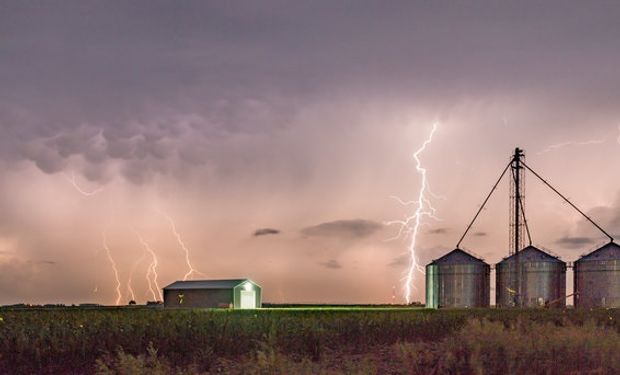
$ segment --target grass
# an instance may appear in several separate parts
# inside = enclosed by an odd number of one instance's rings
[[[441,311],[405,308],[281,308],[250,311],[211,310],[105,309],[82,309],[0,310],[0,373],[99,373],[103,374],[192,373],[284,374],[293,373],[374,373],[399,374],[432,373],[513,374],[620,373],[620,358],[616,358],[620,347],[620,310],[445,310]]]

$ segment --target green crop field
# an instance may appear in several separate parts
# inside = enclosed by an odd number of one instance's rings
[[[133,374],[203,373],[264,374],[520,374],[534,373],[555,374],[620,374],[620,310],[614,310],[460,310],[434,310],[403,308],[329,308],[317,307],[264,309],[248,311],[213,310],[173,310],[132,308],[81,309],[77,308],[0,310],[0,372],[48,374],[71,373]]]

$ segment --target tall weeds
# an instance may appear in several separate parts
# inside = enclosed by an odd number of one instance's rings
[[[461,310],[439,311],[406,309],[296,310],[218,311],[209,310],[173,311],[139,309],[66,310],[0,310],[0,373],[91,373],[95,370],[128,373],[120,369],[130,366],[165,371],[215,372],[243,368],[246,374],[256,369],[290,368],[301,374],[306,367],[313,371],[322,366],[322,373],[344,371],[350,373],[476,373],[480,374],[563,373],[579,372],[620,373],[616,354],[620,348],[618,337],[620,312],[616,310],[579,311],[575,310]]]

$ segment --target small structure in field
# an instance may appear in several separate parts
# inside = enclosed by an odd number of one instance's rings
[[[262,288],[250,279],[231,279],[227,280],[203,280],[177,281],[163,288],[164,293],[164,307],[169,308],[223,308],[246,309],[253,309],[261,307],[262,294]]]

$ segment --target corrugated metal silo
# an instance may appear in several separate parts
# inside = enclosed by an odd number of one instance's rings
[[[482,307],[488,307],[490,303],[490,265],[460,249],[456,249],[432,262],[426,266],[426,308],[438,308],[451,307],[455,308]]]
[[[582,257],[574,263],[575,307],[581,308],[604,307],[611,307],[616,308],[620,307],[620,246],[612,242]]]
[[[496,265],[496,303],[498,307],[513,307],[518,306],[521,300],[521,307],[533,307],[549,305],[555,307],[565,307],[566,283],[566,263],[554,256],[532,246],[528,246],[518,253],[504,259]],[[521,277],[517,278],[517,257],[520,270]],[[520,279],[520,288],[516,282]],[[517,295],[521,288],[521,297]]]

